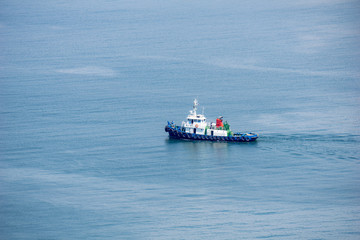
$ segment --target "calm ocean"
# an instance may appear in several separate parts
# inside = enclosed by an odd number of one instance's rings
[[[0,0],[0,239],[308,239],[360,239],[360,4],[359,0],[241,1],[180,1],[150,0],[146,1],[84,0],[75,1],[15,0]],[[257,132],[261,137],[254,143],[191,142],[169,139],[164,130],[167,121],[183,122],[192,106],[194,98],[199,99],[200,107],[211,122],[221,114],[233,130]]]

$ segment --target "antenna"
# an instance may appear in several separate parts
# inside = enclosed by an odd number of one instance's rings
[[[195,115],[196,113],[196,109],[197,111],[198,102],[196,98],[194,101],[193,110]]]

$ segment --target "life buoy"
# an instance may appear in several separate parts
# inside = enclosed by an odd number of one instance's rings
[[[194,126],[197,128],[200,126],[197,124]]]

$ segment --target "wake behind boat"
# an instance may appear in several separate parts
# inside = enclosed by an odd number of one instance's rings
[[[197,109],[198,103],[197,99],[194,100],[193,110],[190,110],[190,113],[187,118],[186,122],[182,122],[181,126],[174,125],[174,122],[169,122],[165,127],[165,131],[169,133],[169,137],[179,139],[214,141],[241,142],[248,142],[255,141],[258,137],[258,135],[254,133],[245,133],[235,132],[231,131],[230,126],[227,122],[223,122],[223,117],[216,118],[216,123],[207,123],[205,115],[196,113]]]

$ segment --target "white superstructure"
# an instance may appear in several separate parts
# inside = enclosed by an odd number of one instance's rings
[[[186,122],[182,122],[181,126],[183,131],[187,132],[186,133],[202,135],[215,136],[227,136],[229,131],[218,128],[217,128],[215,123],[209,124],[206,122],[206,118],[203,114],[199,114],[195,111],[197,111],[198,102],[196,98],[194,101],[193,110],[190,110],[190,113],[187,118]]]

